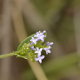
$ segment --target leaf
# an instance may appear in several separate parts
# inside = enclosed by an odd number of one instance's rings
[[[18,46],[17,51],[21,50],[22,47],[24,43],[28,43],[30,40],[35,34],[32,34],[32,35],[28,37]]]

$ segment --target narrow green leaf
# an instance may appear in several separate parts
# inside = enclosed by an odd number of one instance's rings
[[[28,43],[30,40],[35,34],[32,34],[32,35],[28,37],[18,46],[17,51],[21,50],[22,47],[24,43]]]

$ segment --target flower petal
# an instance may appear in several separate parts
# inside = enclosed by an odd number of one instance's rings
[[[43,60],[39,59],[39,62],[42,63],[42,61]]]
[[[35,61],[38,61],[40,59],[36,58],[35,57]]]
[[[41,59],[44,59],[45,58],[44,54],[42,57],[41,55]]]

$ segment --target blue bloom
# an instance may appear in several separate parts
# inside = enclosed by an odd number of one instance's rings
[[[29,47],[33,50],[37,50],[33,47],[35,46]]]
[[[35,49],[38,49],[34,52],[37,53],[39,55],[41,55],[42,48],[39,49],[38,47]]]
[[[47,32],[44,30],[43,33],[44,34]]]
[[[48,48],[44,48],[44,50],[46,51],[46,55],[47,54],[52,52],[48,49],[52,48],[49,46]]]
[[[38,56],[38,58],[35,58],[35,61],[40,61],[38,62],[42,63],[42,59],[46,58],[45,57],[43,54],[42,56]]]
[[[36,35],[33,36],[38,38],[36,39],[39,41],[40,40],[44,41],[44,37],[47,37],[44,35],[45,31],[42,32],[44,33],[36,32]]]
[[[44,35],[42,35],[37,38],[39,41],[39,39],[43,41],[44,43]]]
[[[37,34],[33,36],[36,37],[38,37],[44,34],[37,32],[35,33]]]
[[[53,45],[53,42],[48,42],[47,41],[46,46],[50,46]]]
[[[32,41],[31,46],[33,43],[36,44],[37,40],[36,38],[35,40],[33,36],[32,39],[29,41]]]

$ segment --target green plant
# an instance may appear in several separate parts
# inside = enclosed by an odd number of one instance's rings
[[[42,63],[42,59],[46,58],[45,57],[45,56],[41,54],[42,50],[46,51],[46,54],[51,53],[50,48],[51,50],[51,45],[53,45],[53,42],[49,43],[51,42],[47,42],[46,44],[43,44],[45,37],[46,39],[47,34],[45,30],[42,32],[41,31],[34,33],[36,34],[33,34],[24,40],[18,47],[17,51],[13,51],[13,52],[9,54],[1,55],[0,58],[3,58],[15,55],[18,57],[24,58],[25,59],[30,58],[30,61],[35,62],[36,61],[40,61],[38,62]]]

